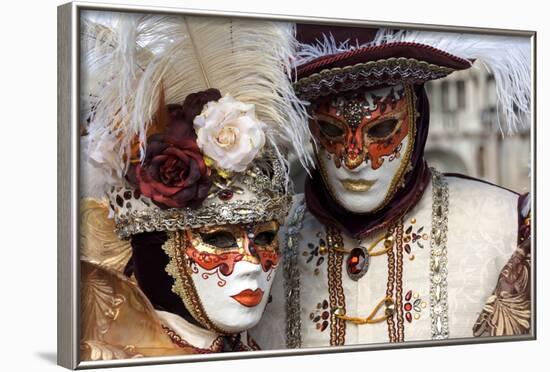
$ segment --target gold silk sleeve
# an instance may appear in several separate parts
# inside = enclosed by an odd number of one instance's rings
[[[190,354],[194,353],[193,348],[185,348],[174,344],[163,329],[160,321],[154,309],[146,297],[132,281],[115,271],[90,262],[81,261],[81,360],[99,360],[122,359],[139,357]]]
[[[116,227],[114,219],[108,217],[109,213],[109,207],[106,200],[90,198],[83,198],[80,202],[80,249],[81,259],[98,264],[122,273],[124,268],[131,256],[132,252],[129,240],[121,240],[115,232]]]

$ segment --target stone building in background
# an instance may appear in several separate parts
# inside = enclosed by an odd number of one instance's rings
[[[430,129],[426,147],[425,156],[429,164],[444,172],[460,173],[485,180],[522,193],[529,191],[530,185],[529,173],[530,155],[530,132],[527,128],[512,136],[503,136],[497,124],[495,80],[481,64],[470,69],[456,72],[444,79],[429,82],[426,86],[430,103]]]

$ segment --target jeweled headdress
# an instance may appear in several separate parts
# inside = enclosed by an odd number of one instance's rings
[[[117,14],[116,21],[95,17],[92,13],[83,18],[83,59],[87,65],[88,80],[83,82],[86,106],[83,110],[89,122],[82,128],[84,160],[94,166],[84,176],[89,195],[98,196],[106,191],[119,236],[125,238],[140,232],[175,230],[198,226],[258,222],[285,218],[290,203],[288,173],[285,154],[291,145],[308,167],[312,162],[303,144],[308,136],[307,130],[301,123],[307,119],[305,109],[296,97],[289,80],[290,65],[295,46],[292,25],[285,23],[234,19],[180,16],[147,16],[132,14]]]

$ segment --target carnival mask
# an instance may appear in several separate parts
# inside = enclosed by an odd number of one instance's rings
[[[279,226],[276,221],[266,223],[243,225],[222,225],[174,232],[163,247],[171,259],[166,269],[175,280],[174,291],[180,296],[195,319],[205,327],[219,333],[228,334],[240,332],[252,327],[259,322],[269,298],[271,287],[279,261],[279,251],[277,234]]]
[[[415,98],[411,87],[399,85],[338,96],[316,103],[313,107],[313,118],[310,122],[310,129],[320,145],[317,151],[317,156],[324,182],[335,200],[349,211],[357,213],[369,213],[374,212],[385,206],[403,183],[404,175],[410,168],[410,161],[415,135]]]

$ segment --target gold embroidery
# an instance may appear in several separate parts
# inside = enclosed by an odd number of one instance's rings
[[[342,283],[342,276],[343,256],[337,253],[335,249],[341,248],[343,244],[342,236],[339,230],[333,227],[326,227],[327,237],[327,242],[329,249],[327,270],[330,308],[332,313],[330,328],[330,342],[331,346],[345,345],[345,336],[346,326],[345,321],[337,316],[340,313],[345,313],[345,298]]]
[[[223,348],[223,337],[217,337],[211,344],[208,349],[199,348],[192,345],[186,341],[173,330],[167,326],[163,324],[162,327],[170,338],[174,344],[182,348],[191,348],[196,352],[200,354],[206,353],[221,352]]]
[[[393,247],[387,252],[388,264],[388,273],[386,293],[386,298],[393,298],[393,293],[395,286],[395,256]],[[388,326],[388,336],[390,342],[397,342],[396,327],[394,318],[395,317],[391,316],[386,319]],[[388,234],[393,236],[395,231],[396,226],[392,226],[388,231]]]
[[[397,329],[397,342],[404,342],[404,327],[403,304],[403,234],[403,219],[398,221],[396,228],[396,256],[395,284],[395,301],[396,307]]]

